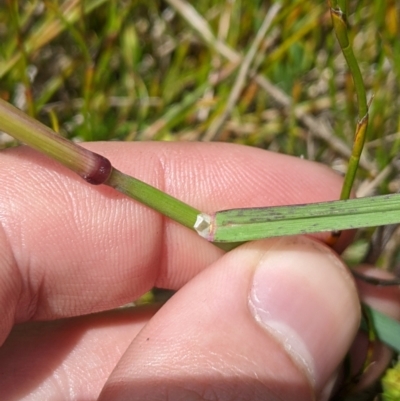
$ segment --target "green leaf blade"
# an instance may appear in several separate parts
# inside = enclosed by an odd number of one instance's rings
[[[253,240],[272,237],[352,229],[400,223],[400,194],[394,194],[374,197],[300,205],[284,206],[261,208],[235,209],[220,211],[210,217],[209,229],[205,233],[204,226],[202,235],[212,242],[236,242]]]

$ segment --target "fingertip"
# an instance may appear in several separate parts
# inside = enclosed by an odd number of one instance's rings
[[[317,393],[322,389],[345,355],[358,329],[360,318],[360,307],[354,283],[346,267],[336,254],[323,244],[304,237],[284,238],[266,255],[256,272],[251,295],[251,306],[256,319],[271,333],[278,339],[297,364],[304,370]]]
[[[360,315],[358,300],[354,284],[345,268],[330,249],[307,238],[286,238],[249,243],[227,254],[193,279],[168,302],[136,338],[106,385],[101,400],[139,400],[146,396],[156,399],[164,394],[173,394],[176,399],[199,399],[207,393],[244,399],[261,400],[278,396],[283,399],[309,400],[321,391],[335,372],[353,339],[358,327]]]

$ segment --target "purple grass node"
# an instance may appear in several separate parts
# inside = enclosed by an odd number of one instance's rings
[[[100,155],[96,154],[96,158],[90,173],[83,175],[83,178],[89,183],[93,185],[99,185],[105,183],[109,177],[111,173],[112,169],[112,165],[108,159]]]

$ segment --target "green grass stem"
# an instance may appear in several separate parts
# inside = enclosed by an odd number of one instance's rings
[[[358,115],[358,121],[356,126],[352,153],[348,163],[348,167],[341,192],[340,199],[347,199],[350,197],[352,188],[363,148],[368,124],[368,105],[364,83],[358,63],[353,51],[351,43],[348,36],[347,27],[346,1],[337,1],[333,0],[330,8],[333,25],[335,33],[348,66],[354,83],[355,90],[357,95],[359,112]]]
[[[93,184],[101,184],[107,179],[111,169],[111,165],[109,161],[102,156],[83,148],[76,144],[56,134],[52,130],[0,98],[0,130],[5,132],[12,136],[16,139],[27,144],[31,147],[59,162],[71,170],[75,172],[87,181]]]
[[[4,131],[42,153],[57,161],[78,174],[91,184],[104,184],[110,186],[185,226],[192,229],[200,211],[169,195],[143,182],[112,168],[111,163],[104,157],[86,149],[56,134],[50,129],[8,103],[0,99],[0,130]]]
[[[109,178],[105,184],[110,186],[130,197],[140,202],[192,230],[197,217],[199,210],[194,208],[156,188],[153,187],[139,180],[125,174],[115,169],[114,168]]]

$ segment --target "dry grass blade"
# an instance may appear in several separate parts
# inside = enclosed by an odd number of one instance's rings
[[[315,118],[309,114],[303,111],[299,108],[295,108],[294,111],[295,116],[309,129],[311,134],[317,138],[321,139],[330,145],[330,147],[336,151],[341,155],[347,158],[351,156],[351,151],[350,147],[337,137],[330,128],[324,121]],[[263,76],[257,75],[254,80],[268,93],[272,96],[277,103],[286,108],[290,108],[292,99],[280,89]],[[360,161],[360,166],[371,172],[376,172],[376,167],[374,163],[366,159],[365,155],[362,155]]]
[[[214,36],[208,23],[192,6],[181,0],[166,0],[170,5],[176,9],[190,26],[194,29],[205,42],[208,45],[230,61],[234,63],[242,63],[243,59],[241,55],[219,40]],[[294,111],[296,116],[310,131],[312,135],[327,142],[330,146],[342,156],[348,158],[351,154],[351,150],[349,146],[339,138],[335,136],[332,130],[324,123],[305,112]],[[262,75],[255,75],[254,80],[268,93],[272,96],[277,103],[286,108],[290,108],[292,103],[291,98],[285,94],[282,90],[275,86]],[[374,163],[370,162],[362,155],[360,161],[360,166],[370,171],[377,171]]]
[[[166,2],[170,4],[188,23],[189,21],[191,25],[201,37],[210,47],[214,49],[224,57],[234,62],[240,62],[241,57],[232,49],[227,45],[223,42],[217,39],[212,32],[212,31],[205,19],[195,10],[193,6],[186,2],[181,0],[166,0]]]
[[[218,140],[220,135],[220,130],[232,111],[239,98],[245,84],[252,63],[261,43],[265,37],[271,26],[272,22],[281,8],[281,4],[277,3],[271,7],[264,20],[251,46],[246,55],[243,59],[236,79],[229,97],[224,111],[210,126],[204,136],[203,140],[206,141]]]

